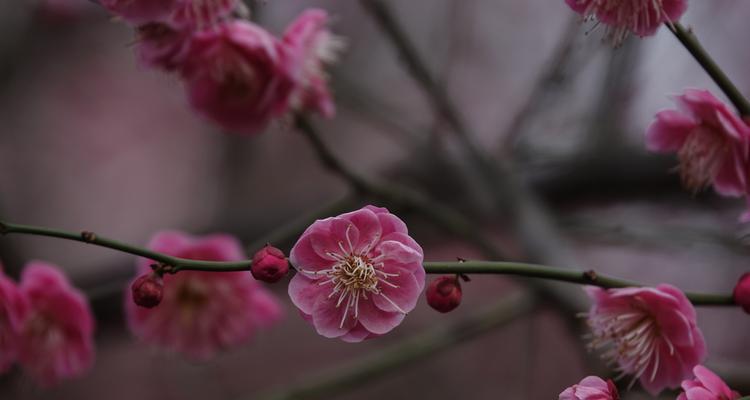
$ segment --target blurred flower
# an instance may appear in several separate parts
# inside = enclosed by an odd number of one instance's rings
[[[733,298],[736,303],[741,306],[746,313],[750,314],[750,272],[749,272],[742,275],[738,281],[733,291]]]
[[[5,276],[0,265],[0,373],[6,372],[15,361],[18,355],[18,334],[16,329],[17,319],[23,311],[25,307],[24,300],[15,284],[12,280]]]
[[[187,61],[182,70],[189,101],[195,110],[230,131],[248,134],[258,133],[274,118],[286,114],[294,82],[290,72],[295,68],[282,45],[275,37],[260,27],[248,22],[232,21],[203,32],[194,33]]]
[[[166,23],[159,23],[155,22],[142,25],[136,28],[137,40],[137,53],[139,60],[144,66],[162,69],[168,71],[173,71],[180,67],[184,62],[188,52],[191,31],[174,27]]]
[[[663,23],[677,21],[687,9],[687,0],[566,0],[567,4],[576,12],[587,18],[595,19],[608,27],[608,35],[616,45],[621,43],[628,34],[632,33],[641,37],[653,35]]]
[[[345,41],[328,30],[329,16],[324,10],[316,9],[309,9],[302,13],[286,30],[283,37],[283,42],[289,49],[297,65],[301,68],[298,76],[299,82],[292,98],[292,108],[296,110],[308,110],[317,112],[329,118],[333,117],[335,113],[335,106],[328,85],[328,77],[325,71],[325,65],[335,63],[338,59],[338,55],[345,46]]]
[[[683,95],[674,98],[679,110],[667,110],[657,113],[656,120],[648,129],[646,136],[646,143],[649,150],[660,152],[676,152],[679,159],[679,170],[684,185],[690,190],[697,191],[711,184],[718,193],[727,196],[744,196],[748,190],[748,171],[750,156],[750,128],[729,107],[705,90],[687,89]]]
[[[137,306],[127,294],[124,302],[130,330],[142,340],[178,352],[195,359],[208,359],[219,350],[246,342],[258,328],[267,327],[279,320],[282,312],[276,298],[262,287],[247,272],[217,272],[181,271],[175,274],[165,274],[163,298],[159,306],[150,309]],[[238,261],[246,258],[238,241],[233,237],[226,235],[214,235],[202,237],[194,237],[178,232],[161,232],[154,236],[148,245],[149,249],[182,258],[211,261]],[[137,268],[137,275],[151,273],[150,260],[140,259]]]
[[[699,364],[693,370],[696,379],[691,380],[686,380],[682,382],[682,388],[684,392],[680,394],[677,400],[733,400],[741,398],[738,392],[732,391],[722,379],[711,371]]]
[[[431,282],[426,291],[426,298],[429,305],[434,309],[440,312],[445,313],[452,311],[460,305],[462,297],[462,289],[458,277],[454,275],[442,276],[435,279]]]
[[[163,297],[164,288],[163,279],[156,273],[152,272],[140,276],[132,283],[131,288],[132,299],[135,304],[141,307],[152,308],[159,305]]]
[[[164,22],[169,20],[170,15],[182,4],[189,0],[99,0],[99,3],[109,11],[130,23],[138,25],[160,21]]]
[[[277,248],[269,245],[267,245],[253,255],[251,270],[253,277],[258,280],[270,283],[275,283],[287,275],[289,268],[289,264],[283,252]]]
[[[605,290],[597,287],[586,287],[587,292],[594,302],[588,314],[588,323],[592,332],[593,340],[591,344],[592,348],[607,348],[604,357],[616,363],[623,374],[633,375],[633,380],[640,379],[641,384],[648,392],[655,394],[668,387],[673,388],[678,386],[682,380],[690,376],[692,369],[706,358],[706,347],[703,336],[696,324],[696,313],[691,303],[679,289],[669,285],[660,285],[655,288],[629,288]]]
[[[604,381],[603,379],[595,376],[588,376],[582,380],[579,384],[574,385],[564,390],[559,396],[559,400],[619,400],[619,395],[617,389],[611,380]]]
[[[357,342],[387,333],[400,324],[406,314],[414,308],[425,283],[422,248],[408,235],[407,227],[400,219],[383,208],[368,206],[359,210],[315,222],[304,232],[291,251],[290,260],[299,273],[292,278],[289,287],[289,295],[306,320],[312,324],[320,335],[350,342]]]
[[[53,265],[36,261],[28,264],[23,271],[19,288],[28,303],[18,321],[17,330],[19,334],[19,361],[25,372],[43,386],[53,385],[64,379],[80,376],[92,366],[94,359],[94,347],[93,336],[95,322],[87,300],[80,291],[72,287],[64,275]]]

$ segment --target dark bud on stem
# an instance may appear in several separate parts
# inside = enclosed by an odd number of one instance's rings
[[[138,306],[146,308],[153,308],[160,304],[163,296],[163,290],[164,286],[162,277],[155,273],[143,274],[135,280],[131,286],[133,300]]]
[[[269,283],[274,283],[286,276],[289,270],[289,264],[283,252],[277,248],[267,245],[253,256],[251,268],[251,273],[255,279]]]
[[[733,292],[733,296],[735,303],[742,307],[746,313],[750,314],[750,272],[742,275],[738,281],[735,287]]]
[[[442,313],[450,312],[460,305],[462,297],[462,291],[460,283],[457,276],[453,275],[439,277],[433,280],[428,287],[426,291],[426,298],[429,305],[434,309]]]

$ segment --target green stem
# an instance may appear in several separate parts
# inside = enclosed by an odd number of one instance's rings
[[[729,78],[712,58],[701,44],[691,29],[687,29],[678,22],[666,24],[669,29],[692,55],[696,60],[711,77],[733,104],[741,115],[746,116],[750,116],[750,103],[742,94]]]
[[[424,262],[425,271],[430,274],[480,274],[511,275],[596,286],[606,288],[639,287],[643,284],[598,274],[593,271],[579,271],[542,265],[514,262],[492,261],[456,261],[452,262]],[[163,264],[166,268],[164,272],[173,273],[184,270],[219,272],[227,272],[246,271],[250,269],[251,260],[228,262],[193,260],[176,257],[102,237],[90,232],[76,233],[40,227],[0,222],[0,234],[21,234],[59,238],[91,244],[147,258]],[[692,293],[685,294],[695,305],[735,305],[731,295]]]

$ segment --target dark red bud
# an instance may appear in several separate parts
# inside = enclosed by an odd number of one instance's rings
[[[434,309],[440,312],[445,313],[450,312],[460,305],[462,297],[462,291],[460,283],[455,275],[442,276],[435,279],[431,282],[426,291],[426,298],[429,305]]]
[[[733,296],[735,303],[741,306],[746,313],[750,314],[750,272],[749,272],[742,275],[738,281],[735,287],[733,292]]]
[[[160,304],[163,296],[163,287],[164,289],[163,279],[158,274],[152,273],[142,275],[135,280],[131,286],[133,302],[139,306],[146,308],[153,308]]]
[[[251,270],[253,277],[258,280],[270,283],[274,283],[286,276],[289,270],[289,264],[283,252],[277,248],[267,245],[253,255]]]

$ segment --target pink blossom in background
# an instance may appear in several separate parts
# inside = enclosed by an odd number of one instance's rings
[[[171,15],[179,6],[191,0],[100,0],[99,3],[112,13],[128,22],[132,24],[138,25],[155,22],[164,22],[169,21]]]
[[[683,183],[689,190],[697,191],[711,184],[719,194],[727,196],[739,196],[746,195],[748,191],[748,168],[750,164],[750,127],[744,122],[726,105],[706,90],[688,89],[682,95],[675,97],[678,110],[667,110],[657,113],[655,122],[649,127],[646,136],[647,148],[652,151],[669,153],[676,152],[679,159],[679,169]]]
[[[610,379],[606,381],[596,376],[588,376],[579,383],[564,390],[559,396],[559,400],[619,400],[619,394],[616,387]]]
[[[292,279],[289,286],[289,295],[305,319],[312,324],[320,335],[330,338],[338,338],[350,342],[357,342],[387,333],[400,324],[406,314],[414,308],[425,283],[422,248],[409,236],[405,223],[384,208],[366,206],[360,210],[317,221],[304,232],[291,251],[290,260],[298,272]]]
[[[628,288],[607,290],[596,287],[586,287],[587,292],[594,302],[588,314],[588,322],[593,336],[592,347],[605,349],[604,357],[616,363],[622,373],[633,376],[633,380],[639,379],[642,386],[650,393],[656,394],[665,388],[675,388],[685,379],[691,377],[691,370],[705,359],[707,353],[703,335],[697,326],[695,309],[682,292],[673,286],[664,284],[654,288]]]
[[[189,47],[191,32],[188,30],[177,28],[169,24],[156,22],[142,25],[136,28],[137,40],[137,45],[136,49],[138,58],[141,64],[147,67],[162,69],[166,71],[173,71],[182,66],[186,59]]]
[[[21,294],[26,298],[28,305],[19,319],[17,329],[19,336],[19,362],[26,373],[43,386],[51,386],[62,380],[80,376],[90,369],[94,361],[94,345],[93,338],[95,322],[87,300],[81,292],[70,285],[67,279],[56,266],[38,261],[29,263],[23,270],[19,287]]]
[[[698,365],[693,370],[696,379],[691,380],[686,380],[682,382],[682,388],[684,392],[680,394],[677,400],[735,400],[741,397],[736,391],[732,391],[722,379],[704,366]]]
[[[249,272],[215,272],[181,271],[175,274],[166,274],[163,278],[163,296],[159,305],[152,308],[144,308],[136,305],[128,292],[125,297],[125,309],[130,329],[139,338],[145,342],[178,352],[195,359],[208,359],[220,350],[246,343],[258,329],[270,326],[282,317],[282,311],[275,297],[256,282]],[[159,233],[153,237],[148,246],[152,250],[183,258],[211,261],[238,261],[247,259],[240,244],[233,236],[219,234],[200,237],[193,237],[180,232],[167,231]],[[150,260],[140,259],[137,268],[137,276],[150,273]]]
[[[285,49],[275,37],[257,25],[243,21],[232,21],[203,32],[196,33],[193,37],[187,63],[183,66],[182,73],[190,104],[198,112],[231,132],[249,134],[259,133],[272,119],[284,115],[287,111],[294,83],[291,71],[295,68],[287,54]]]
[[[619,43],[630,33],[641,37],[653,35],[664,22],[677,22],[687,8],[687,0],[565,0],[568,5],[576,12],[587,18],[593,18],[608,27],[608,33],[615,43]]]
[[[299,82],[292,98],[292,107],[296,110],[308,110],[317,112],[324,116],[331,118],[335,113],[335,106],[328,85],[328,77],[325,71],[325,66],[335,63],[338,59],[338,55],[344,47],[344,40],[328,30],[329,17],[326,11],[318,9],[310,9],[303,12],[286,30],[283,37],[283,41],[296,61],[295,62],[300,68],[298,75]]]
[[[17,359],[18,351],[18,336],[17,329],[18,319],[25,309],[25,302],[14,282],[5,276],[0,265],[0,374],[6,372]]]

